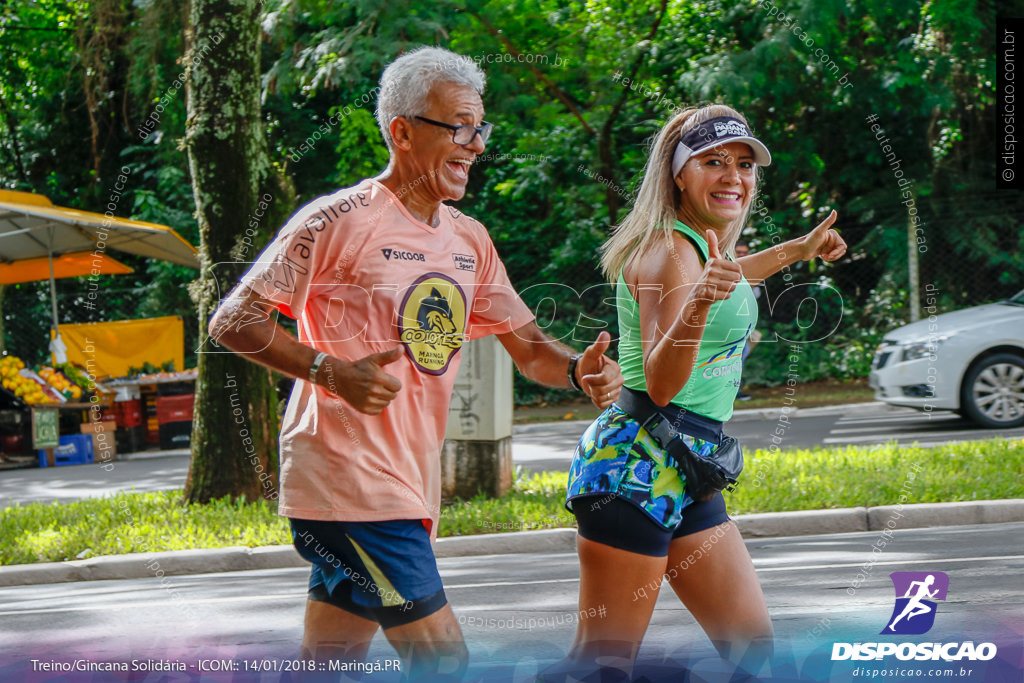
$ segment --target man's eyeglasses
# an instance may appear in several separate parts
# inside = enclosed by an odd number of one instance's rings
[[[420,116],[414,117],[432,125],[448,129],[452,131],[452,139],[453,143],[463,146],[471,145],[477,135],[480,135],[482,142],[486,143],[493,129],[493,124],[486,122],[482,122],[482,126],[478,127],[470,125],[460,125],[456,126],[444,123]]]

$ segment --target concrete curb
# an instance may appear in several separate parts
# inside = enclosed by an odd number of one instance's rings
[[[562,528],[457,537],[447,537],[438,540],[435,546],[435,557],[445,558],[476,555],[491,555],[540,552],[559,552],[576,549],[576,529]]]
[[[800,511],[739,515],[734,518],[743,537],[768,537],[857,532],[867,530],[868,509],[863,507],[812,511]]]
[[[880,530],[887,527],[892,528],[891,523],[896,522],[895,528],[911,528],[1015,522],[1024,520],[1024,498],[1003,500],[921,504],[913,504],[901,506],[880,506],[867,509],[869,530]]]
[[[241,546],[215,549],[197,549],[107,556],[64,562],[0,566],[0,586],[4,586],[96,580],[150,578],[168,575],[183,575],[216,572],[295,567],[307,564],[292,546],[274,546],[251,548]]]
[[[0,566],[0,587],[95,580],[149,578],[217,572],[304,567],[308,565],[291,545],[254,548],[238,547],[145,553],[102,557],[57,563]],[[734,518],[742,534],[748,538],[874,531],[1024,521],[1024,499],[928,504],[918,504],[740,515]],[[434,554],[439,558],[468,556],[570,551],[575,548],[576,529],[549,529],[438,539]]]

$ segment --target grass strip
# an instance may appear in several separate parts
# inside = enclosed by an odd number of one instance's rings
[[[926,448],[888,445],[749,452],[740,487],[727,495],[730,514],[915,503],[1024,498],[1024,440],[993,439]],[[276,503],[219,500],[203,505],[181,505],[181,490],[150,493],[127,493],[69,503],[31,504],[0,509],[0,565],[72,560],[104,555],[201,548],[287,544],[291,542],[287,521],[276,514]],[[519,479],[510,493],[501,499],[477,498],[445,506],[438,531],[442,537],[575,526],[573,517],[563,507],[566,473],[547,473]]]

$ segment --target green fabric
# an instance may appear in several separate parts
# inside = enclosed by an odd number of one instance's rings
[[[712,304],[699,348],[696,365],[688,381],[672,400],[673,404],[710,418],[724,422],[731,417],[735,398],[740,386],[742,365],[741,355],[747,340],[754,328],[757,318],[757,303],[750,284],[743,277],[729,298]],[[616,300],[620,338],[619,343],[619,360],[626,386],[632,389],[646,391],[647,387],[643,369],[643,350],[638,305],[629,290],[620,271],[616,289]],[[702,262],[708,259],[708,246],[705,238],[678,220],[673,229],[687,236],[699,249]],[[663,326],[668,327],[675,316],[662,315]]]

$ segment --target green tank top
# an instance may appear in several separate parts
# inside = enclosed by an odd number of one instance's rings
[[[670,403],[706,417],[725,422],[733,414],[733,404],[740,386],[742,366],[741,355],[747,340],[754,328],[757,318],[757,303],[750,284],[743,277],[729,298],[712,304],[700,343],[695,367],[688,381]],[[626,387],[636,390],[648,390],[643,369],[642,335],[639,317],[639,308],[620,271],[616,289],[616,301],[619,330],[619,361]],[[698,248],[702,263],[708,259],[708,246],[705,238],[678,220],[674,229],[684,235]],[[665,317],[665,325],[674,318]]]

